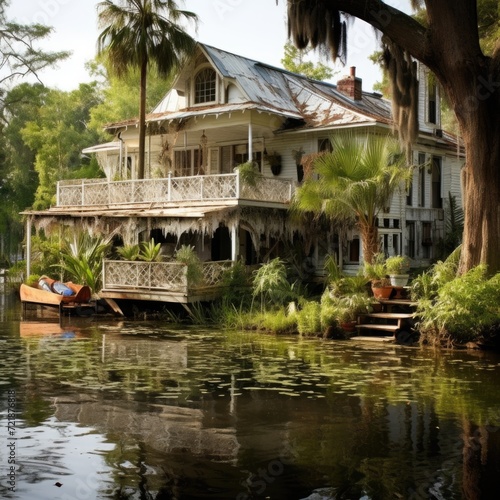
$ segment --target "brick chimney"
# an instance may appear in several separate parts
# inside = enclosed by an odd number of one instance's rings
[[[354,100],[362,100],[362,80],[356,76],[356,67],[352,66],[350,69],[350,74],[344,77],[337,82],[337,90],[344,95]]]

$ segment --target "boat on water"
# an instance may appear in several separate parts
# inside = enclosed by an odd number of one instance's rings
[[[30,304],[36,304],[44,306],[58,307],[60,312],[66,310],[92,306],[91,301],[92,295],[90,287],[70,282],[63,283],[44,276],[33,286],[25,284],[20,284],[20,299],[23,305]]]

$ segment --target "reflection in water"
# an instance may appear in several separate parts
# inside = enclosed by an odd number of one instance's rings
[[[0,325],[0,393],[1,427],[5,430],[7,391],[16,390],[18,413],[18,498],[214,499],[389,498],[493,498],[500,469],[500,395],[497,390],[500,373],[500,357],[491,353],[446,352],[438,354],[420,349],[274,337],[248,333],[202,331],[198,329],[172,330],[159,323],[104,323],[89,319],[69,320],[67,325],[44,326],[5,318]],[[0,463],[6,464],[5,442],[0,445]],[[9,493],[2,479],[0,493]]]

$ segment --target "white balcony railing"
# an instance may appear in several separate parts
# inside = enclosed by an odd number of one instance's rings
[[[258,180],[256,186],[250,186],[241,182],[238,173],[181,177],[170,177],[159,179],[129,180],[125,181],[110,181],[103,179],[64,180],[57,183],[57,207],[68,207],[118,206],[123,205],[153,203],[188,202],[219,201],[241,199],[288,204],[291,200],[294,185],[292,181],[263,177]]]
[[[186,294],[191,290],[207,287],[213,287],[219,285],[224,271],[232,267],[233,261],[218,261],[202,263],[202,279],[196,283],[188,283],[187,266],[181,263],[174,262],[117,261],[106,260],[103,263],[103,290],[138,291],[148,291],[178,293]]]

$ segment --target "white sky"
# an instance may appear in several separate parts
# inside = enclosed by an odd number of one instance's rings
[[[199,17],[198,32],[189,29],[192,35],[199,41],[227,51],[280,67],[287,38],[286,17],[286,0],[280,0],[277,7],[275,0],[185,0],[184,9],[194,11]],[[97,24],[96,5],[100,2],[93,0],[12,0],[8,13],[8,17],[23,23],[40,23],[54,27],[54,32],[44,45],[46,49],[55,51],[66,50],[73,52],[69,59],[59,64],[57,69],[44,71],[40,76],[44,84],[64,90],[74,90],[79,84],[90,80],[84,64],[95,56],[98,31]],[[367,59],[379,46],[372,28],[359,20],[355,20],[348,35],[348,60],[345,68],[338,62],[334,67],[332,61],[322,61],[337,71],[336,75],[331,79],[335,82],[341,75],[348,74],[348,66],[357,66],[356,75],[363,79],[363,89],[370,90],[376,81],[381,79],[380,71]],[[409,0],[394,0],[387,2],[396,7],[408,10]]]

